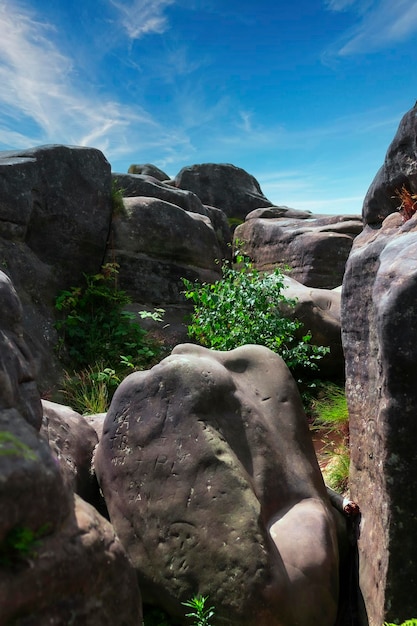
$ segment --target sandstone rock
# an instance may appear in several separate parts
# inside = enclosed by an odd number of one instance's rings
[[[131,626],[142,623],[141,599],[134,571],[110,523],[98,514],[95,509],[76,496],[74,503],[74,514],[66,518],[61,525],[58,532],[41,534],[33,551],[27,559],[12,557],[9,564],[0,564],[0,622],[5,625],[26,626],[81,624],[88,626]]]
[[[401,190],[403,184],[413,194],[417,193],[417,104],[404,115],[394,138],[387,151],[383,165],[376,175],[365,197],[362,212],[365,224],[380,225],[387,215],[398,211],[401,202],[396,195],[396,190]]]
[[[84,273],[96,273],[100,268],[105,251],[111,219],[111,182],[110,165],[100,151],[90,148],[59,146],[43,146],[23,151],[0,152],[0,268],[10,276],[22,302],[25,337],[35,355],[39,381],[45,391],[53,385],[60,371],[54,352],[57,340],[54,324],[54,300],[59,291],[81,281]]]
[[[286,276],[284,282],[287,287],[284,292],[285,297],[296,300],[295,307],[286,310],[287,315],[294,317],[303,323],[302,332],[310,331],[312,336],[311,345],[330,347],[330,352],[319,361],[318,365],[321,376],[327,379],[332,379],[336,378],[343,379],[344,375],[345,364],[341,338],[341,327],[340,310],[341,292],[340,288],[332,289],[318,289],[307,287]]]
[[[128,170],[128,173],[131,174],[150,176],[160,181],[164,181],[170,178],[167,174],[153,164],[131,164]]]
[[[88,415],[84,418],[89,425],[95,430],[98,440],[101,438],[103,429],[104,421],[106,413],[97,413],[99,414]]]
[[[246,216],[245,220],[265,218],[264,219],[280,218],[303,219],[310,219],[314,217],[311,211],[303,211],[295,209],[285,206],[273,206],[269,207],[256,209],[252,211]]]
[[[92,470],[92,460],[95,448],[98,442],[98,436],[93,427],[79,414],[69,407],[52,402],[42,400],[43,416],[43,424],[41,430],[41,434],[45,439],[58,460],[67,483],[79,496],[97,508],[100,499],[98,485]]]
[[[218,243],[221,253],[221,257],[217,260],[232,260],[232,245],[233,235],[225,213],[220,209],[211,206],[205,205],[218,241]]]
[[[362,229],[362,222],[358,216],[327,216],[307,219],[273,218],[250,218],[235,229],[235,239],[243,242],[242,251],[250,257],[256,267],[261,270],[270,270],[276,267],[290,267],[291,277],[306,286],[327,289],[332,289],[341,285],[346,262],[354,239]]]
[[[57,145],[39,147],[19,152],[0,152],[0,167],[6,174],[1,178],[0,195],[3,199],[0,208],[0,219],[10,220],[10,207],[14,205],[17,180],[23,184],[20,193],[22,208],[17,218],[22,228],[18,240],[24,240],[41,261],[53,266],[67,286],[84,272],[89,273],[97,270],[97,260],[103,257],[108,233],[111,211],[110,193],[111,183],[110,165],[100,151],[92,148],[73,147]],[[5,212],[5,218],[1,213],[2,208]]]
[[[209,218],[203,215],[186,211],[178,206],[155,198],[139,197],[131,197],[124,200],[126,214],[113,219],[112,236],[113,249],[108,252],[108,258],[119,263],[120,267],[119,279],[121,288],[125,289],[136,303],[177,303],[183,301],[181,292],[185,289],[180,277],[210,281],[215,280],[220,274],[219,266],[216,261],[222,257],[216,234]]]
[[[346,387],[350,417],[351,463],[350,489],[352,497],[361,507],[362,519],[359,541],[360,583],[371,625],[395,621],[399,623],[416,613],[415,597],[417,548],[414,538],[417,528],[415,509],[415,477],[417,470],[415,443],[417,437],[415,368],[417,363],[417,319],[415,314],[417,286],[417,216],[403,224],[400,214],[388,215],[378,231],[368,226],[356,239],[347,265],[342,294],[342,335],[346,361]]]
[[[155,180],[150,180],[145,176],[113,173],[112,178],[117,187],[121,189],[125,198],[132,197],[145,197],[158,199],[175,205],[182,208],[187,211],[204,215],[209,216],[209,212],[203,205],[201,201],[195,194],[185,190],[177,189]]]
[[[141,602],[135,574],[123,549],[110,524],[91,507],[78,498],[74,499],[64,480],[59,463],[38,431],[42,417],[41,402],[34,385],[31,358],[22,336],[19,301],[9,279],[0,273],[0,294],[2,305],[0,312],[0,494],[0,624],[22,626],[60,625],[74,623],[90,626],[128,626],[141,623]]]
[[[228,217],[243,220],[248,213],[257,208],[272,206],[271,202],[263,195],[259,184],[255,178],[242,169],[230,164],[224,164],[204,163],[183,168],[177,175],[174,180],[176,187],[191,191],[199,197],[203,204],[217,207],[225,212]]]
[[[34,378],[35,374],[34,361],[23,338],[22,309],[16,292],[10,280],[4,273],[0,271],[0,299],[1,303],[0,314],[0,410],[8,410],[17,409],[20,413],[34,428],[39,429],[42,419],[42,411],[38,392]]]
[[[281,358],[261,346],[246,346],[224,354],[188,344],[174,348],[172,355],[150,370],[129,375],[117,390],[106,418],[95,461],[97,474],[108,506],[111,520],[137,571],[145,602],[156,602],[173,615],[184,615],[180,602],[198,593],[209,596],[219,620],[226,620],[237,626],[305,626],[334,626],[338,592],[338,556],[333,515],[315,456],[306,420],[295,383]]]

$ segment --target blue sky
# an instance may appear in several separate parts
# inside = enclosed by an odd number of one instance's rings
[[[39,144],[60,143],[101,148],[115,172],[126,172],[131,163],[154,163],[173,177],[185,165],[208,162],[232,163],[257,177],[266,196],[275,203],[324,213],[359,213],[367,189],[378,169],[403,114],[413,106],[417,98],[416,71],[417,1],[409,0],[167,0],[0,0],[0,150],[28,148]]]

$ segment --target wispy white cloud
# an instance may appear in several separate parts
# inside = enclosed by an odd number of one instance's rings
[[[181,151],[190,152],[189,138],[179,130],[172,131],[161,126],[151,114],[137,106],[129,106],[115,100],[104,97],[90,89],[89,85],[82,83],[71,58],[63,54],[54,42],[55,31],[52,25],[40,20],[35,13],[11,0],[1,0],[0,5],[0,29],[2,33],[0,40],[0,113],[2,117],[0,128],[0,145],[3,149],[28,147],[45,143],[59,143],[92,146],[100,149],[111,159],[130,154],[134,150],[154,148],[170,151],[176,147]],[[18,124],[22,130],[16,131]]]
[[[358,1],[356,0],[327,0],[326,2],[326,6],[331,10],[338,11],[342,11],[349,7],[353,5]]]
[[[283,205],[300,210],[308,210],[313,213],[336,214],[344,213],[349,214],[360,214],[364,196],[366,189],[344,196],[337,193],[337,184],[333,181],[319,175],[314,167],[306,167],[305,169],[295,170],[285,170],[253,173],[257,179],[265,196],[277,205]]]
[[[109,0],[109,3],[119,11],[119,19],[129,38],[134,39],[138,39],[148,34],[154,33],[161,34],[169,28],[169,22],[164,12],[167,7],[174,4],[175,0]]]
[[[381,106],[330,119],[325,124],[313,126],[300,124],[294,128],[283,124],[264,125],[257,120],[255,114],[239,111],[234,112],[231,123],[227,125],[227,132],[222,125],[222,132],[217,136],[212,136],[209,140],[214,140],[226,149],[233,147],[237,149],[240,145],[243,149],[266,150],[273,146],[276,151],[289,150],[302,150],[302,154],[308,149],[316,149],[323,145],[341,140],[357,138],[367,135],[372,135],[385,129],[389,133],[393,133],[398,125],[402,113],[394,112],[385,106]]]
[[[344,34],[324,56],[324,60],[334,55],[341,57],[372,52],[400,43],[410,38],[417,30],[417,4],[415,0],[373,0],[364,3],[357,0],[330,0],[327,5],[329,9],[337,11],[348,9],[355,10],[358,14],[358,24]]]

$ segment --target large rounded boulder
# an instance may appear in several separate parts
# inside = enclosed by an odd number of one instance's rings
[[[334,626],[338,600],[338,552],[334,517],[316,459],[307,423],[295,382],[281,358],[266,348],[259,346],[247,346],[223,353],[188,344],[175,347],[172,354],[150,370],[131,374],[118,388],[106,418],[102,437],[96,452],[95,467],[113,524],[136,569],[145,601],[161,605],[173,616],[184,616],[182,602],[197,594],[208,595],[219,620],[226,620],[236,626]]]
[[[248,213],[258,208],[272,206],[272,203],[264,195],[257,180],[251,175],[242,169],[230,164],[222,164],[206,163],[184,167],[177,175],[174,180],[175,187],[191,191],[199,197],[203,204],[213,206],[223,210],[229,218],[234,218],[242,221]]]

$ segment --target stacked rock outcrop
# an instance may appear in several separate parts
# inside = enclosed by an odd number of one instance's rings
[[[417,404],[417,395],[414,375],[417,364],[417,320],[416,316],[417,272],[417,214],[405,223],[398,211],[399,200],[392,198],[398,186],[404,185],[412,193],[416,193],[417,157],[417,109],[413,108],[403,119],[388,151],[384,165],[377,175],[365,199],[363,211],[366,228],[355,240],[347,265],[342,292],[342,333],[346,364],[346,386],[350,415],[351,471],[350,481],[352,497],[361,505],[362,519],[359,539],[360,583],[371,626],[378,626],[385,621],[398,623],[416,615],[415,591],[417,554],[414,486],[417,467],[415,444],[417,436],[415,415]]]
[[[76,623],[91,626],[123,624],[128,625],[139,624],[142,617],[140,594],[134,572],[124,550],[111,525],[95,509],[73,493],[64,480],[58,461],[39,432],[42,420],[42,408],[34,377],[34,363],[24,340],[21,322],[22,311],[18,297],[9,279],[0,271],[0,297],[2,305],[0,312],[0,498],[2,514],[0,520],[0,623],[27,626]]]

